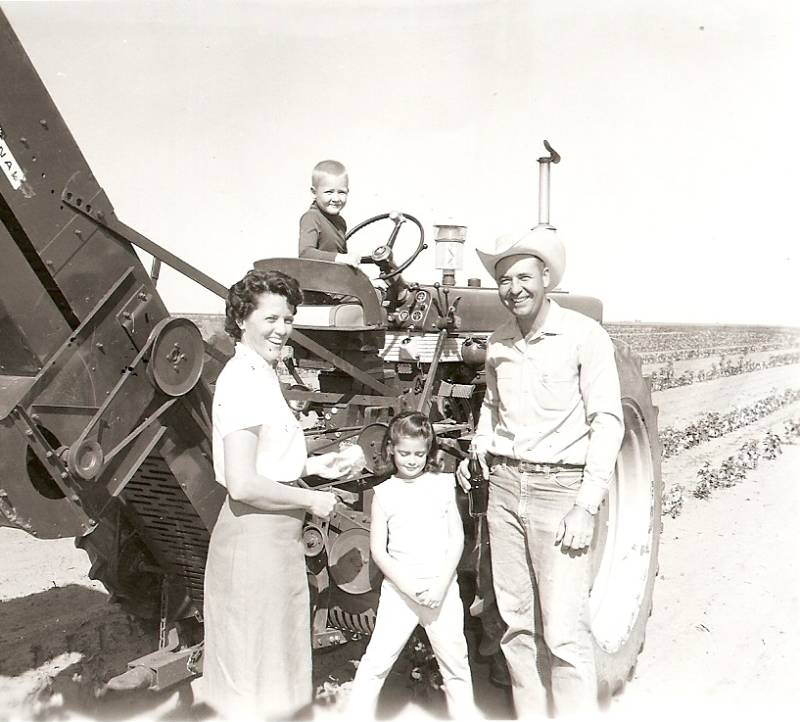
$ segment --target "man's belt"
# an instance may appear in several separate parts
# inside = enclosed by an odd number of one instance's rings
[[[557,463],[538,463],[526,461],[507,456],[499,455],[489,454],[488,459],[490,466],[496,464],[504,464],[515,468],[524,473],[552,473],[569,471],[574,472],[579,472],[584,470],[584,465],[577,464]]]

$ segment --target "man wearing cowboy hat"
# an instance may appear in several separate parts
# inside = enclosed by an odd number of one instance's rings
[[[565,250],[552,227],[540,226],[523,234],[500,236],[491,252],[478,250],[479,258],[498,283],[498,296],[513,316],[489,337],[486,364],[486,391],[473,444],[490,479],[488,522],[494,588],[500,613],[507,627],[500,644],[509,667],[515,709],[519,717],[548,713],[548,688],[555,713],[589,712],[597,705],[597,681],[589,617],[589,595],[592,579],[590,547],[594,535],[595,515],[607,492],[624,433],[619,383],[612,342],[602,327],[592,319],[558,305],[545,294],[558,285],[565,269]],[[458,468],[459,483],[469,489],[467,459]]]

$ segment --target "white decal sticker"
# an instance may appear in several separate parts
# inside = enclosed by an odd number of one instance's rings
[[[25,179],[24,173],[14,157],[3,136],[0,130],[0,166],[11,184],[13,189],[18,190]]]

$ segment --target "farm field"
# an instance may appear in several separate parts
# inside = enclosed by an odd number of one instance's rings
[[[659,427],[685,425],[704,413],[715,411],[722,412],[736,406],[743,406],[768,396],[771,391],[781,392],[789,388],[800,388],[800,364],[763,370],[737,376],[722,378],[657,392],[653,392],[653,400],[660,410],[659,417]]]
[[[662,472],[666,491],[659,573],[647,640],[635,675],[626,692],[612,702],[612,712],[626,718],[674,716],[698,701],[712,709],[772,707],[779,711],[794,700],[795,672],[800,661],[800,633],[795,622],[800,611],[800,567],[794,535],[800,500],[796,479],[800,466],[800,363],[793,363],[655,392],[660,429],[680,430],[705,422],[709,414],[743,414],[743,420],[662,460]],[[44,719],[110,718],[185,719],[201,713],[177,708],[188,697],[171,694],[95,698],[94,691],[103,679],[123,671],[125,662],[149,650],[137,624],[109,603],[101,585],[88,579],[88,559],[70,540],[39,541],[18,530],[0,528],[3,560],[0,564],[0,718]],[[778,329],[626,324],[607,324],[609,332],[648,352],[671,353],[670,349],[708,348],[709,343],[742,350],[755,363],[800,349],[800,329]],[[321,689],[320,716],[324,716],[324,699],[334,697],[351,675],[362,644],[355,643],[318,659],[315,677]],[[440,713],[441,696],[416,696],[405,667],[392,675],[386,702],[389,715],[400,710]],[[478,699],[489,718],[506,718],[511,713],[506,692],[488,684],[488,665],[477,660],[474,669]],[[674,361],[675,372],[709,367],[721,354]],[[700,470],[725,467],[729,470],[704,485]],[[661,361],[643,366],[645,371],[663,366]],[[202,680],[191,686],[200,695]],[[794,389],[798,396],[781,396]],[[778,405],[775,398],[791,399]]]
[[[702,358],[688,359],[673,362],[673,370],[676,375],[680,375],[688,371],[696,372],[709,369],[715,363],[719,364],[719,357],[706,357]],[[766,364],[769,360],[777,355],[800,353],[800,345],[798,347],[751,353],[746,356],[746,359],[755,363]],[[650,362],[648,363],[643,363],[643,370],[645,374],[649,374],[663,367],[664,363]],[[735,361],[741,356],[724,356],[731,361]]]

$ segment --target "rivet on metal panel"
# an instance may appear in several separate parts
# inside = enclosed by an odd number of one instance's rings
[[[48,123],[46,119],[42,119],[39,121],[41,126],[45,129],[48,129]]]
[[[102,351],[104,348],[104,344],[100,342],[97,342],[95,345],[98,350]]]
[[[69,474],[67,471],[63,471],[60,475],[62,479],[67,479],[69,478]]]
[[[40,417],[38,414],[34,413],[32,414],[31,415],[31,420],[35,423],[39,423],[40,421]]]
[[[144,302],[146,302],[149,298],[147,294],[143,291],[140,291],[138,295],[138,299]]]
[[[99,220],[104,220],[105,216],[104,212],[101,210],[97,210],[95,213],[96,218]]]
[[[80,239],[82,239],[83,235],[81,230],[79,229],[75,229],[74,232],[75,236],[79,238]]]
[[[25,137],[21,137],[19,142],[27,148],[29,148],[29,144],[27,138]]]
[[[54,452],[50,450],[47,450],[45,454],[46,458],[50,459],[51,458],[54,456]]]
[[[46,266],[49,268],[54,268],[54,263],[53,261],[48,259],[46,262]]]
[[[25,435],[29,437],[33,437],[34,435],[34,434],[33,430],[29,429],[26,429],[25,431]]]

